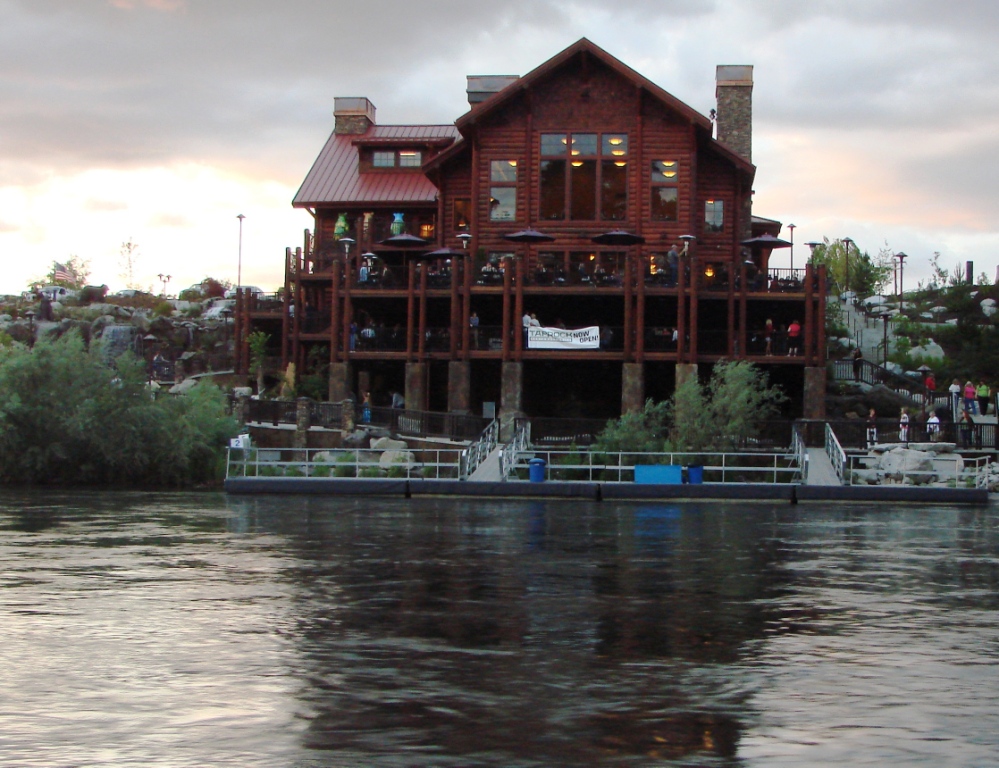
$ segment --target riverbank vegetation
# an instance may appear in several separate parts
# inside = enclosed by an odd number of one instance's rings
[[[112,370],[101,358],[98,348],[88,351],[79,335],[72,333],[54,341],[42,340],[31,349],[15,344],[0,349],[0,483],[11,484],[179,487],[216,482],[224,472],[225,446],[238,427],[226,411],[224,394],[212,385],[200,384],[184,396],[161,395],[154,398],[147,387],[144,363],[128,353],[117,359]]]
[[[677,388],[672,399],[657,403],[649,399],[641,411],[627,414],[612,422],[600,433],[594,446],[595,451],[675,452],[737,451],[757,437],[763,422],[778,415],[780,405],[786,398],[779,387],[769,385],[766,374],[751,363],[743,361],[722,361],[715,365],[709,382],[703,386],[695,376],[689,376]]]

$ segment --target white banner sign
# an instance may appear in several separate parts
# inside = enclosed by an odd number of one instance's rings
[[[598,326],[569,330],[557,328],[541,327],[528,327],[528,349],[598,349],[600,343]]]

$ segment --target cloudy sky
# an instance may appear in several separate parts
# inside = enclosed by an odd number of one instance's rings
[[[973,259],[976,273],[995,274],[999,256],[999,4],[993,0],[595,0],[432,0],[343,2],[339,0],[0,0],[0,293],[17,292],[71,253],[90,261],[93,281],[123,288],[120,246],[130,240],[138,245],[136,282],[161,289],[157,274],[172,274],[171,293],[209,275],[236,280],[239,212],[243,214],[243,282],[272,290],[281,283],[284,247],[299,245],[312,219],[289,203],[332,128],[334,96],[368,96],[377,107],[379,123],[450,123],[464,112],[466,74],[524,74],[581,37],[587,37],[703,114],[713,107],[715,64],[755,64],[754,117],[755,213],[795,225],[798,263],[808,253],[803,242],[849,236],[868,252],[887,247],[907,252],[906,286],[925,276],[934,250],[946,268]]]

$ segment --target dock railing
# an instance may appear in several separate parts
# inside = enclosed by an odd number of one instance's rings
[[[844,474],[846,470],[847,460],[845,452],[830,424],[827,422],[825,425],[825,451],[840,481],[844,482]]]
[[[227,459],[227,478],[241,477],[300,478],[339,478],[458,479],[460,453],[458,449],[430,449],[382,451],[345,449],[257,448],[229,448]]]
[[[499,433],[499,422],[493,419],[486,427],[475,441],[468,445],[460,454],[458,478],[465,481],[496,447],[498,443]]]
[[[527,451],[531,444],[531,422],[525,419],[517,421],[515,431],[510,442],[503,447],[500,453],[500,474],[503,481],[507,480],[516,465],[521,454]]]

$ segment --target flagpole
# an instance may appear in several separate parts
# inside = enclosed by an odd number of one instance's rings
[[[239,235],[238,258],[238,262],[237,283],[236,287],[237,291],[241,289],[241,270],[242,248],[242,237],[243,221],[245,217],[243,214],[238,214],[237,217],[239,221]]]

